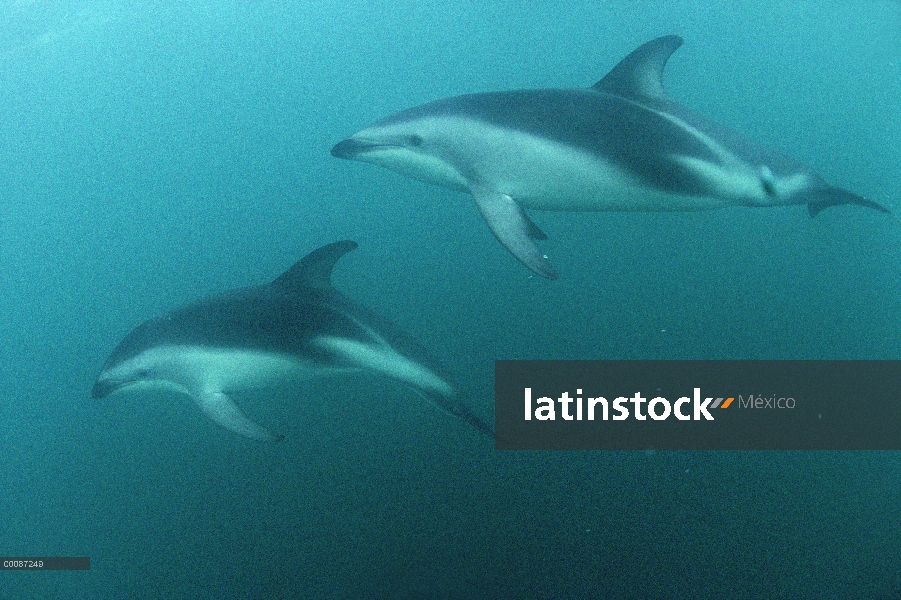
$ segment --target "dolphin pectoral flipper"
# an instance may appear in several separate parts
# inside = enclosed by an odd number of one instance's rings
[[[261,441],[280,441],[284,436],[273,434],[249,419],[238,407],[228,395],[220,391],[203,391],[193,396],[196,402],[203,412],[219,425],[233,432],[248,438]]]
[[[545,235],[529,218],[520,206],[511,196],[489,189],[473,188],[472,192],[477,205],[492,232],[505,248],[509,251],[522,263],[536,273],[549,279],[556,279],[558,275],[535,243],[534,239],[546,239]]]
[[[833,206],[845,204],[853,204],[875,209],[886,213],[890,213],[890,211],[877,203],[858,195],[838,187],[830,186],[824,190],[818,190],[810,195],[815,199],[808,203],[809,216],[814,217],[826,208]]]
[[[526,219],[528,223],[529,231],[529,236],[535,240],[544,241],[548,239],[548,237],[528,216],[524,211],[523,215]]]

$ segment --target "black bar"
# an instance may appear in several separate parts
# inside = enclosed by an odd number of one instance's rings
[[[0,570],[90,570],[90,557],[0,557]]]

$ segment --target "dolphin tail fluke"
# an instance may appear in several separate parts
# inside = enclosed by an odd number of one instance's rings
[[[853,204],[875,209],[890,214],[889,210],[875,202],[869,200],[846,190],[836,187],[831,186],[815,193],[816,200],[812,201],[808,203],[809,216],[814,217],[826,208],[844,204]]]
[[[467,423],[475,427],[477,430],[486,435],[493,438],[495,435],[495,431],[493,426],[483,420],[477,415],[475,413],[464,407],[459,407],[453,414],[458,417],[463,419]]]
[[[535,242],[536,239],[545,239],[546,235],[532,222],[520,206],[511,196],[492,190],[473,189],[472,192],[477,205],[492,232],[505,248],[509,251],[522,263],[535,273],[552,280],[557,278],[557,274]]]
[[[205,391],[195,395],[195,400],[204,413],[221,426],[233,432],[248,438],[260,441],[280,441],[284,436],[273,434],[252,421],[243,413],[229,396],[219,391]]]
[[[449,399],[442,398],[440,399],[430,399],[441,408],[445,411],[456,417],[461,419],[482,433],[492,438],[496,435],[494,428],[475,413],[464,405],[454,402]]]
[[[453,398],[447,397],[434,393],[428,393],[424,390],[417,388],[413,388],[421,397],[448,414],[461,419],[482,433],[492,438],[496,435],[494,428],[475,413],[465,406],[456,402]]]

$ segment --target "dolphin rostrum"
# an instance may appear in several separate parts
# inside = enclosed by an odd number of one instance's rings
[[[888,212],[884,207],[853,193],[830,185],[812,170],[787,157],[756,144],[667,98],[661,81],[666,62],[683,40],[674,34],[652,40],[632,52],[591,88],[523,90],[472,94],[439,100],[394,114],[336,144],[330,153],[337,157],[373,163],[423,181],[472,194],[491,231],[516,258],[537,274],[554,280],[556,273],[535,242],[547,237],[529,218],[523,208],[575,211],[686,211],[731,206],[766,206],[807,204],[812,217],[830,205],[856,204]]]
[[[424,351],[393,324],[340,294],[329,281],[334,263],[358,245],[353,241],[340,241],[321,247],[305,257],[271,283],[225,292],[176,309],[142,324],[127,335],[108,358],[92,389],[93,398],[103,398],[116,391],[151,386],[167,387],[189,395],[208,416],[224,428],[249,438],[268,441],[282,439],[249,419],[229,396],[231,392],[273,383],[297,381],[316,376],[361,370],[382,374],[407,384],[422,396],[485,433],[493,436],[493,428],[457,400],[453,387],[427,358]]]

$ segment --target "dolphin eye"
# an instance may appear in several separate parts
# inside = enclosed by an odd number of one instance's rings
[[[407,136],[407,144],[411,146],[417,147],[422,145],[424,140],[421,136],[414,134]]]
[[[137,377],[140,379],[145,379],[150,375],[150,371],[147,369],[139,369],[137,372]]]

